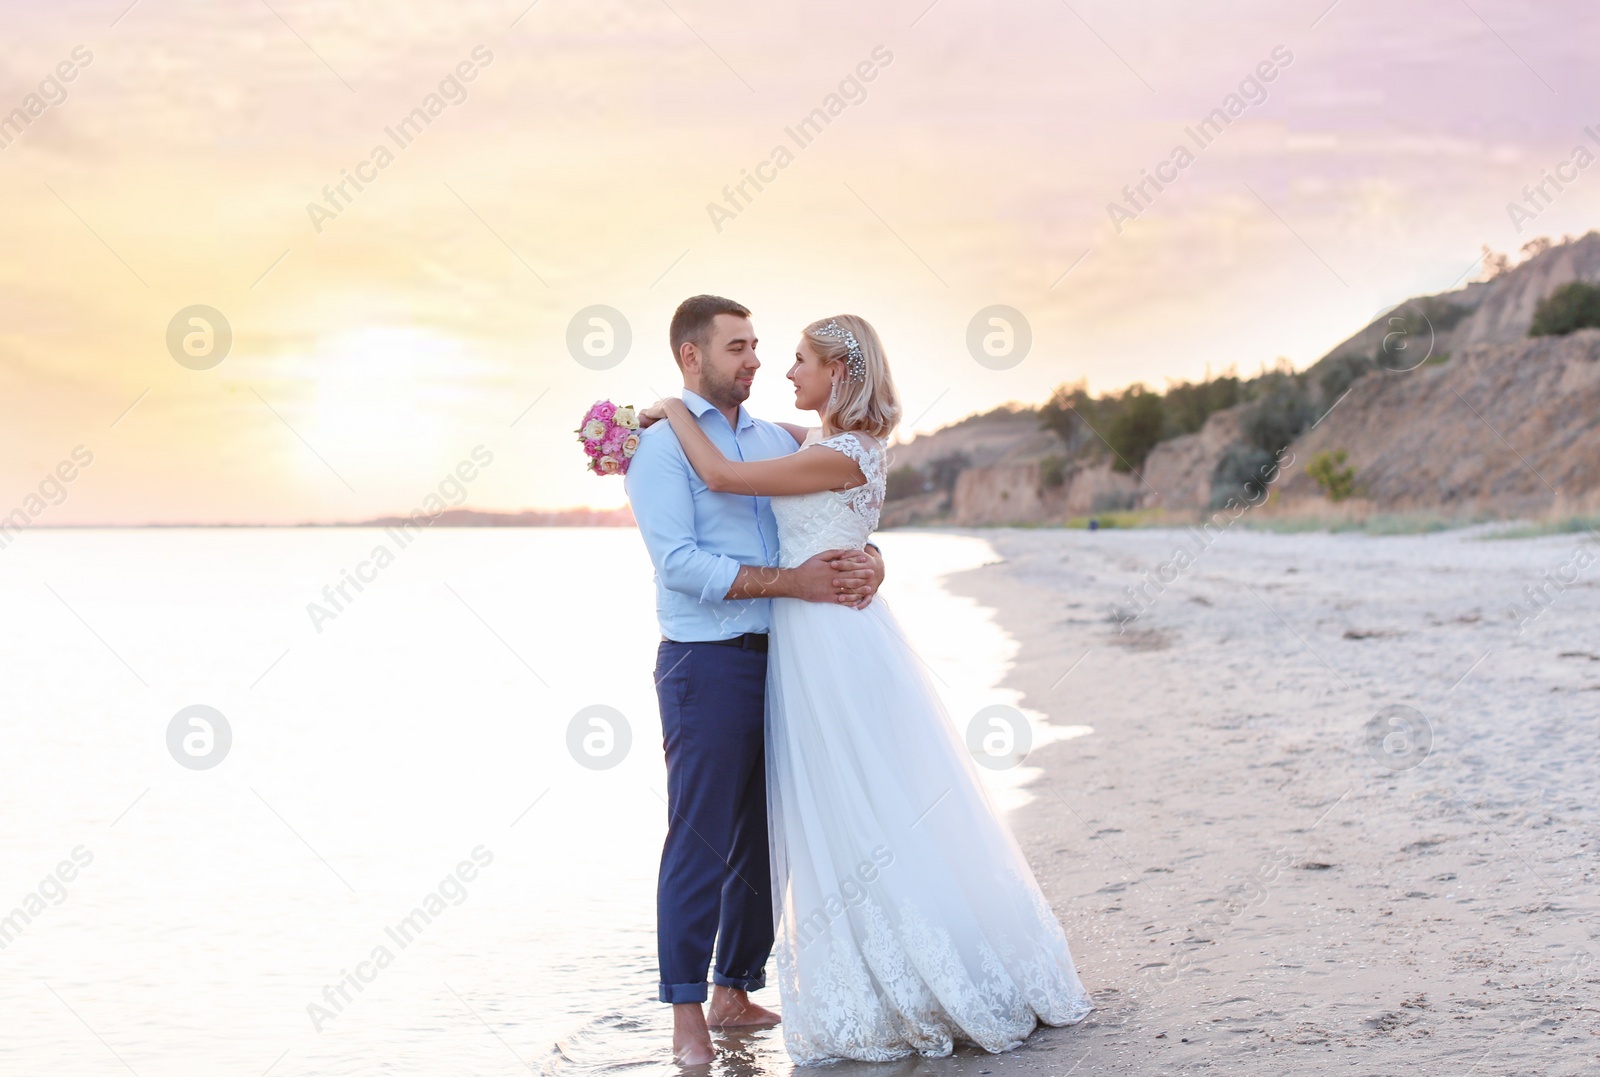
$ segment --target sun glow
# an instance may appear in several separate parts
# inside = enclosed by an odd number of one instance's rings
[[[453,459],[467,450],[473,433],[459,430],[460,418],[487,368],[463,342],[419,326],[371,326],[326,337],[306,356],[283,361],[282,369],[306,396],[295,406],[306,442],[330,456],[351,462],[351,469],[389,476],[433,474],[442,460]],[[360,486],[353,475],[344,474],[351,483]]]

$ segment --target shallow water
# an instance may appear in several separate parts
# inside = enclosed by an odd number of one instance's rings
[[[668,1008],[655,1002],[654,879],[665,820],[663,767],[650,673],[655,643],[648,564],[633,530],[439,529],[402,544],[374,529],[31,531],[0,554],[1,641],[11,722],[0,774],[6,852],[0,871],[0,909],[24,910],[0,925],[1,1072],[80,1074],[443,1074],[667,1072]],[[994,556],[984,541],[957,535],[886,534],[891,576],[884,592],[962,726],[982,708],[1017,703],[996,685],[1015,647],[983,608],[942,591],[936,578]],[[726,1073],[788,1072],[778,1031],[724,1037]],[[232,738],[186,723],[168,738],[175,714],[198,703],[216,709]],[[1020,803],[1027,768],[985,770],[1002,802]],[[621,714],[610,730],[573,720],[596,705]],[[1045,729],[1030,715],[1034,740],[1083,732]],[[345,569],[368,580],[338,595]],[[872,1073],[927,1070],[918,1061]]]

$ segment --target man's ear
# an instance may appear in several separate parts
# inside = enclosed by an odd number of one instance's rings
[[[684,373],[698,373],[700,364],[699,348],[691,341],[685,341],[680,348],[680,366]]]

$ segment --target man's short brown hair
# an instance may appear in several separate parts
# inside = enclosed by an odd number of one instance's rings
[[[675,361],[682,368],[682,345],[690,341],[703,351],[707,348],[711,331],[717,315],[726,314],[749,319],[751,311],[735,301],[715,295],[697,295],[682,302],[676,310],[670,324],[670,339]]]

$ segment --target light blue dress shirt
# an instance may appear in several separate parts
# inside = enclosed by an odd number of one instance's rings
[[[657,617],[664,637],[682,642],[729,639],[747,632],[768,632],[770,620],[770,599],[723,600],[742,565],[775,566],[778,562],[777,526],[767,497],[711,492],[692,467],[668,421],[662,419],[643,431],[625,478],[625,488],[655,571]],[[730,459],[749,461],[774,458],[796,452],[799,446],[788,432],[773,424],[750,416],[741,405],[736,428],[706,399],[685,388],[681,397],[715,446]]]

